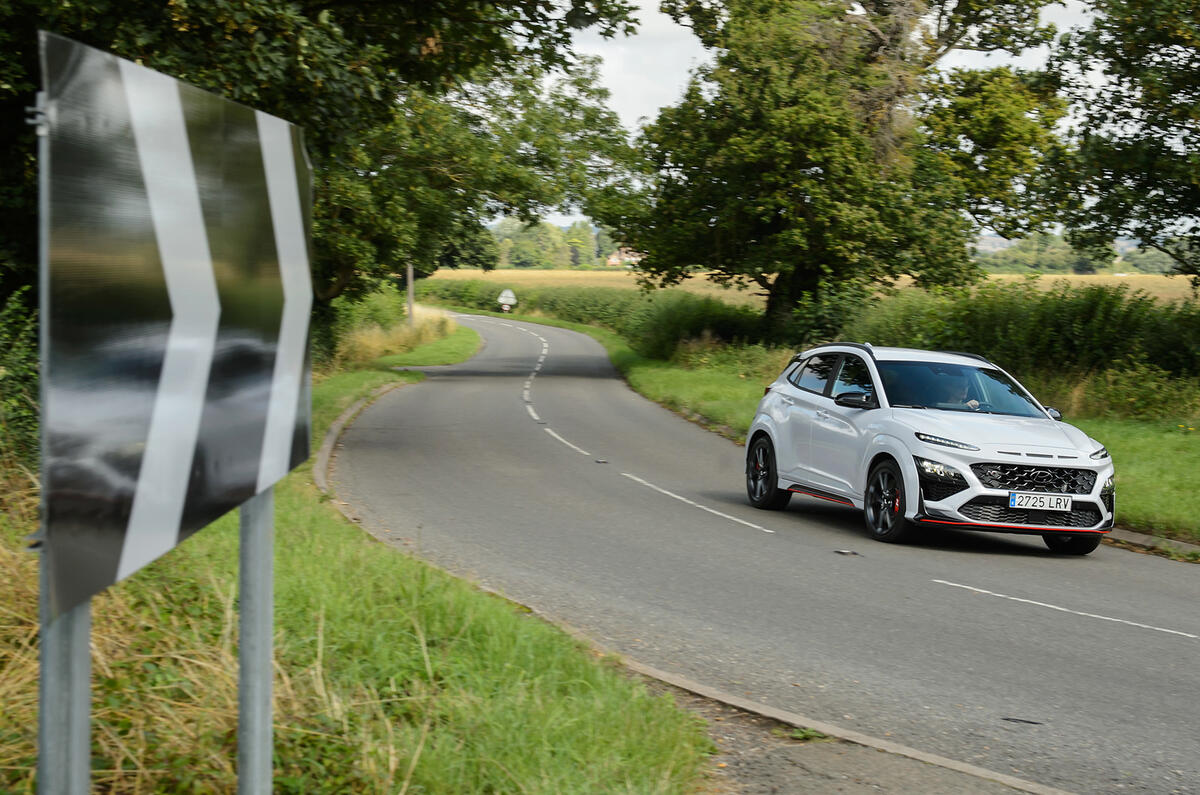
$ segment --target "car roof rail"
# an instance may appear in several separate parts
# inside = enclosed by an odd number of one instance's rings
[[[869,343],[841,342],[825,343],[830,346],[836,346],[849,347],[865,351],[872,359],[876,359],[873,348]]]
[[[837,346],[854,348],[865,351],[873,360],[876,359],[874,351],[870,343],[840,342],[829,342],[816,345],[794,355],[791,360],[791,364],[803,359],[805,353],[823,348]]]
[[[942,350],[938,353],[961,356],[982,361],[988,364],[995,365],[992,361],[981,355],[967,352]]]
[[[857,348],[861,351],[865,351],[870,355],[871,359],[875,359],[875,348],[872,348],[870,342],[822,342],[821,345],[815,345],[809,348],[805,348],[801,351],[792,357],[792,364],[796,364],[799,360],[804,358],[804,354],[819,348],[830,348],[838,346],[846,348]]]

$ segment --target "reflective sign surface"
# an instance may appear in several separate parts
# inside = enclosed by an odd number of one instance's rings
[[[308,268],[310,174],[298,128],[102,52],[53,35],[41,34],[50,156],[40,165],[49,172],[48,271],[43,282],[43,477],[47,564],[50,570],[53,614],[66,610],[154,559],[191,534],[267,487],[308,457],[311,420],[307,334],[311,295]]]

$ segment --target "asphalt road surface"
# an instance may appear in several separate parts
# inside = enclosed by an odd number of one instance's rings
[[[756,511],[744,494],[743,449],[636,395],[620,380],[600,346],[584,335],[540,325],[464,316],[459,321],[481,332],[486,346],[470,362],[429,370],[426,382],[387,393],[344,433],[334,478],[340,494],[378,531],[429,560],[580,629],[602,643],[643,662],[782,709],[1050,786],[1080,792],[1200,792],[1200,567],[1103,546],[1089,557],[1052,556],[1037,537],[931,532],[905,546],[869,541],[859,512],[796,497],[785,512]]]

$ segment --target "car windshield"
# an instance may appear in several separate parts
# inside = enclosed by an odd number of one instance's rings
[[[997,369],[956,364],[910,361],[880,361],[876,363],[881,376],[883,389],[891,406],[954,411],[967,411],[1024,417],[1046,417],[1040,408],[1013,379]]]

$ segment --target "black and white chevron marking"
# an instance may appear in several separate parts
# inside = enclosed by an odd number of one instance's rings
[[[167,552],[188,536],[276,482],[308,457],[311,422],[308,329],[311,299],[309,252],[311,174],[298,128],[117,57],[44,32],[41,41],[47,100],[48,170],[48,248],[43,278],[43,479],[45,539],[53,615],[66,611]]]

